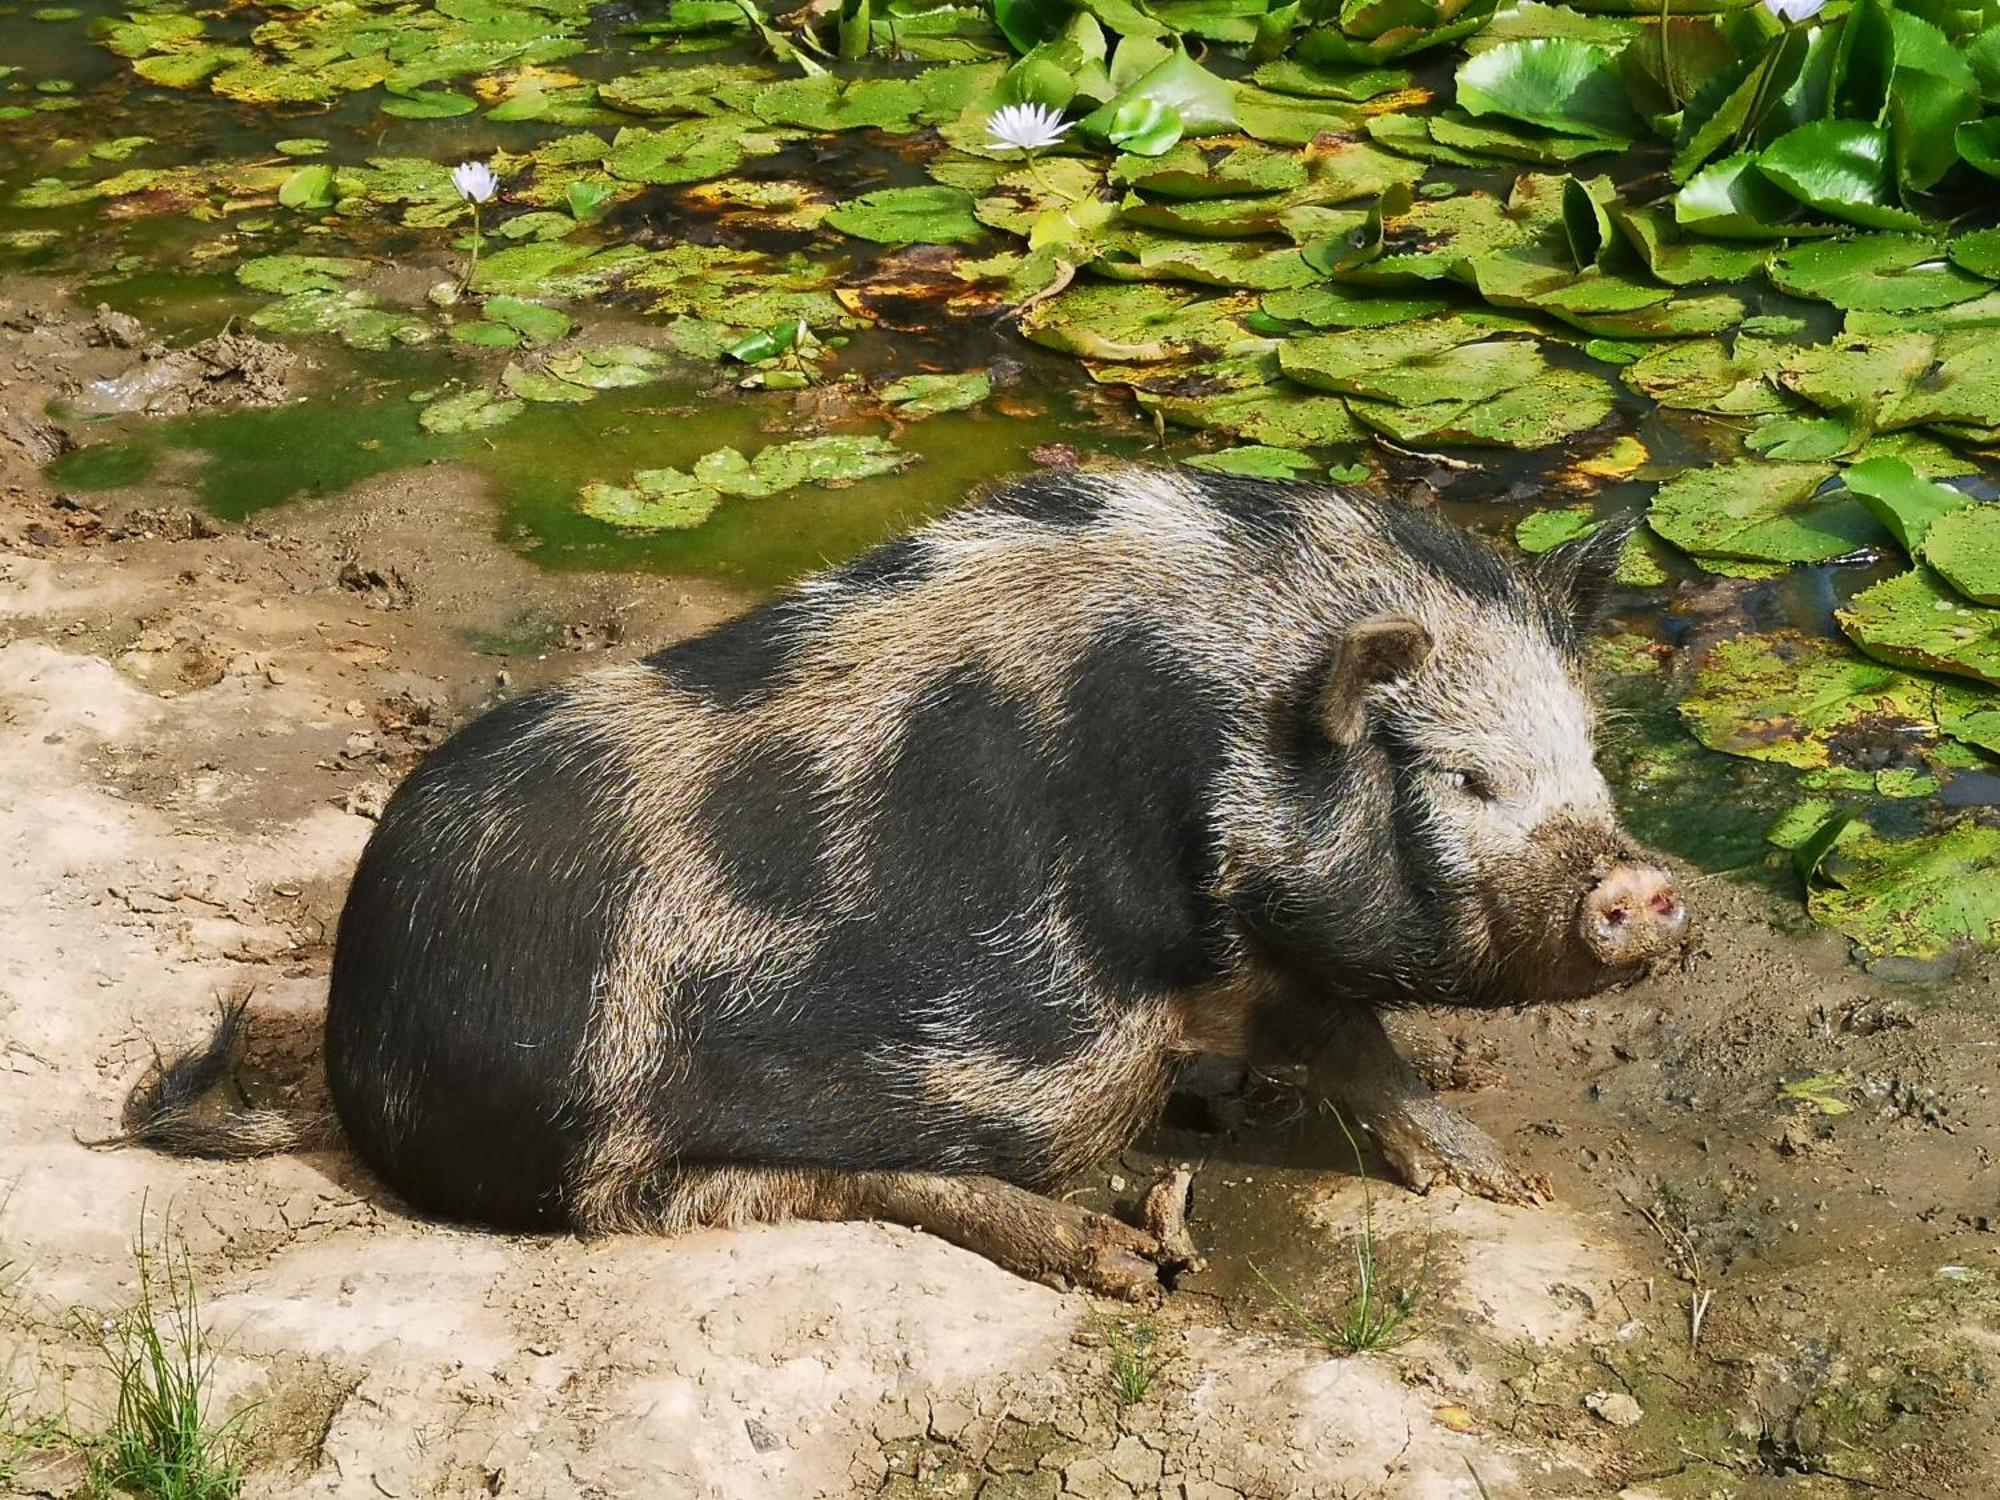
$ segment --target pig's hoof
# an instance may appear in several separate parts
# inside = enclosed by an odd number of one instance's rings
[[[1076,1251],[1063,1271],[1072,1285],[1121,1300],[1150,1303],[1172,1288],[1179,1273],[1200,1266],[1184,1221],[1191,1171],[1181,1168],[1164,1176],[1147,1195],[1142,1206],[1145,1228],[1136,1228],[1106,1214],[1084,1211],[1075,1234]]]
[[[1149,1303],[1158,1300],[1165,1290],[1157,1247],[1147,1236],[1139,1236],[1140,1244],[1093,1243],[1086,1246],[1072,1278],[1077,1286],[1101,1295],[1131,1302]]]

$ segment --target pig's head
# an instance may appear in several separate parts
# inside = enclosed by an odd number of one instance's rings
[[[1594,708],[1583,678],[1579,644],[1602,611],[1625,532],[1610,527],[1547,555],[1534,570],[1513,570],[1470,539],[1444,543],[1460,577],[1424,569],[1393,579],[1364,612],[1335,624],[1318,664],[1282,708],[1275,827],[1284,830],[1243,881],[1251,932],[1334,988],[1380,997],[1506,1004],[1578,997],[1638,975],[1682,946],[1689,918],[1673,875],[1625,835],[1594,757]]]

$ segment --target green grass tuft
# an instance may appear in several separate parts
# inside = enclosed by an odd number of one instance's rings
[[[1328,1106],[1354,1155],[1363,1190],[1363,1218],[1354,1246],[1355,1274],[1353,1286],[1337,1320],[1326,1323],[1314,1317],[1298,1301],[1252,1261],[1251,1271],[1310,1336],[1331,1349],[1352,1353],[1388,1348],[1410,1336],[1407,1321],[1419,1301],[1422,1276],[1401,1284],[1388,1276],[1378,1252],[1372,1217],[1372,1186],[1359,1143],[1340,1111]]]
[[[1112,1355],[1111,1374],[1112,1389],[1120,1404],[1126,1406],[1135,1405],[1145,1398],[1157,1373],[1159,1356],[1156,1346],[1158,1331],[1150,1321],[1142,1321],[1112,1330],[1107,1341]]]
[[[147,1244],[143,1228],[134,1249],[139,1293],[128,1310],[93,1327],[118,1387],[117,1405],[109,1431],[91,1446],[91,1488],[97,1494],[124,1492],[161,1500],[238,1500],[242,1489],[242,1427],[247,1411],[215,1426],[207,1420],[208,1390],[216,1363],[202,1322],[197,1282],[185,1246],[175,1250],[164,1238],[156,1248]]]

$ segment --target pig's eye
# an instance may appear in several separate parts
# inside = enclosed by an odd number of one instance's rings
[[[1476,771],[1465,769],[1453,769],[1444,773],[1444,780],[1449,786],[1481,801],[1492,801],[1495,795],[1494,788],[1488,779]]]

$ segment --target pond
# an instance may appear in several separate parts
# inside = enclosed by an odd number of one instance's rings
[[[497,532],[548,569],[694,574],[760,593],[856,553],[1010,472],[1108,457],[1397,488],[1524,552],[1543,551],[1615,517],[1641,517],[1596,661],[1617,715],[1606,750],[1637,834],[1703,867],[1765,878],[1879,961],[2000,943],[2000,524],[1986,455],[2000,445],[2000,234],[1993,213],[2000,33],[1985,12],[1879,2],[1628,16],[1626,3],[1305,7],[1254,0],[1007,0],[993,8],[853,0],[777,20],[744,1],[438,0],[438,4],[13,4],[0,7],[0,265],[49,277],[191,349],[230,329],[284,342],[312,366],[294,402],[154,417],[127,391],[85,393],[90,441],[51,466],[51,482],[83,492],[184,472],[205,505],[231,519],[391,471],[447,460],[490,475]],[[1051,112],[1007,145],[992,121],[1008,105]],[[470,205],[450,169],[486,164],[498,191]]]

